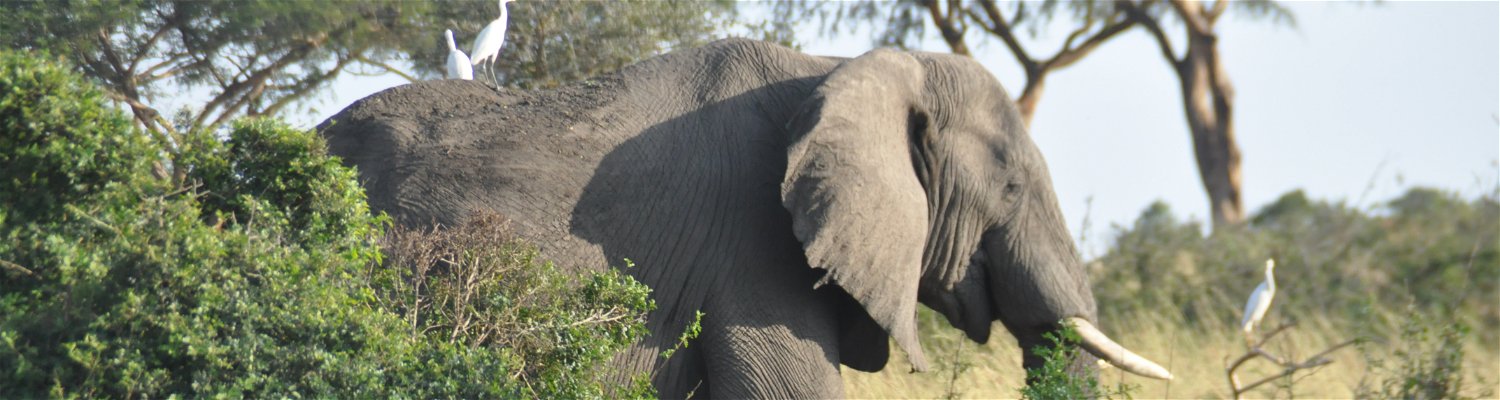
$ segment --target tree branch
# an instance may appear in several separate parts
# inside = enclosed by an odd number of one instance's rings
[[[1213,6],[1205,15],[1211,23],[1216,21],[1227,9],[1228,4],[1230,0],[1216,0]]]
[[[1144,26],[1157,42],[1162,55],[1175,69],[1179,69],[1183,61],[1177,57],[1169,39],[1155,18],[1147,14],[1140,4],[1132,1],[1123,1],[1119,3],[1126,11],[1127,16]]]
[[[1300,362],[1294,363],[1277,356],[1264,350],[1263,346],[1278,334],[1296,325],[1294,323],[1281,325],[1250,345],[1251,349],[1226,367],[1226,374],[1229,381],[1234,399],[1239,399],[1245,393],[1267,383],[1292,375],[1301,370],[1319,367],[1334,362],[1324,357],[1332,352],[1356,343],[1358,340],[1349,340],[1330,347]],[[1255,358],[1263,358],[1283,368],[1282,372],[1275,375],[1263,378],[1247,385],[1242,386],[1237,376],[1236,371],[1247,362]]]
[[[330,35],[322,35],[318,37],[308,39],[301,45],[291,50],[270,64],[251,73],[229,85],[225,86],[223,91],[205,104],[204,108],[194,120],[192,126],[196,129],[200,129],[217,126],[226,120],[234,111],[248,103],[242,99],[237,101],[231,100],[235,97],[242,97],[241,94],[261,85],[278,71],[288,65],[305,58],[315,49],[321,46]],[[215,110],[233,101],[213,122],[205,126],[204,122]],[[250,69],[244,69],[245,73]]]
[[[362,55],[355,58],[341,58],[329,72],[315,78],[299,83],[299,87],[295,89],[290,93],[282,96],[270,105],[261,111],[262,114],[275,114],[283,107],[300,98],[314,90],[324,83],[337,77],[338,74],[343,71],[346,65],[355,60],[364,58]],[[403,73],[402,77],[407,77]]]
[[[363,55],[363,53],[359,52],[350,60],[360,62],[360,63],[380,68],[388,72],[393,73],[403,78],[412,83],[419,82],[420,79],[384,62],[373,60]]]
[[[1212,30],[1212,26],[1211,22],[1206,20],[1201,3],[1196,1],[1178,0],[1168,0],[1169,4],[1175,9],[1188,28],[1195,32],[1203,34],[1211,34]]]
[[[146,42],[140,46],[132,57],[132,62],[129,69],[133,74],[136,70],[140,62],[144,60],[146,55],[169,30],[169,26],[164,25],[156,30]]]
[[[1279,362],[1276,364],[1284,366],[1284,370],[1279,374],[1267,377],[1247,385],[1235,391],[1235,397],[1238,398],[1242,394],[1262,385],[1293,374],[1301,370],[1318,367],[1332,363],[1334,361],[1322,357],[1334,351],[1353,344],[1358,340],[1348,340],[1329,348],[1318,354],[1308,358],[1300,363],[1291,364],[1284,362]]]
[[[1021,45],[1015,36],[1011,24],[1007,23],[995,4],[994,0],[980,0],[979,2],[992,24],[985,24],[970,12],[971,17],[988,31],[993,34],[1000,37],[1017,60],[1030,75],[1036,68],[1037,64]]]
[[[972,56],[967,46],[964,42],[963,33],[954,27],[952,19],[946,15],[938,4],[938,0],[925,0],[924,3],[929,12],[934,23],[939,29],[944,39],[948,44],[954,53],[967,56]],[[950,13],[952,5],[950,4]]]
[[[1070,49],[1066,46],[1056,55],[1044,63],[1044,68],[1049,70],[1066,67],[1078,61],[1105,42],[1135,25],[1137,21],[1127,18],[1112,23],[1106,26],[1097,33],[1087,39],[1077,48]]]
[[[18,264],[8,261],[4,260],[0,260],[0,267],[3,267],[8,270],[24,275],[33,275],[34,273],[28,269]]]

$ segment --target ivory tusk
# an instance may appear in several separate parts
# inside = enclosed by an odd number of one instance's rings
[[[1173,376],[1170,372],[1156,363],[1142,357],[1116,343],[1087,320],[1077,317],[1064,319],[1064,324],[1070,324],[1079,335],[1081,339],[1080,345],[1087,351],[1097,357],[1127,372],[1146,377],[1165,380],[1172,380]]]

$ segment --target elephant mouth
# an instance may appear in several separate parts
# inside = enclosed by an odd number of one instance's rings
[[[978,247],[971,255],[966,266],[966,278],[955,287],[954,293],[955,311],[949,318],[951,324],[963,330],[968,338],[978,343],[987,343],[995,316],[992,311],[989,290],[984,283],[988,283],[987,270],[989,263],[989,256],[980,245]]]

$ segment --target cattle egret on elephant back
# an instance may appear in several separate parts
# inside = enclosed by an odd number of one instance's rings
[[[446,64],[446,77],[449,79],[454,79],[473,80],[473,75],[472,65],[468,56],[464,54],[461,50],[457,49],[451,28],[450,30],[445,30],[446,42],[449,52]]]
[[[493,83],[497,84],[494,72],[494,65],[498,58],[498,54],[503,44],[508,22],[508,12],[505,4],[515,0],[499,0],[500,16],[491,22],[476,36],[471,49],[472,65],[477,66],[483,63],[487,63],[486,67]]]
[[[1275,265],[1274,259],[1267,259],[1265,269],[1265,279],[1251,294],[1246,304],[1242,324],[1242,329],[1246,336],[1248,342],[1251,333],[1270,307],[1276,289],[1273,272]]]

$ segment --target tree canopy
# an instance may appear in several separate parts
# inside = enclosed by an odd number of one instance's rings
[[[624,0],[620,1],[521,1],[509,4],[509,26],[498,64],[503,84],[526,88],[554,86],[614,70],[633,62],[678,48],[693,47],[714,39],[717,33],[731,26],[736,10],[731,0],[686,1]],[[474,37],[499,13],[495,0],[448,2],[429,11],[432,27],[401,46],[409,52],[410,61],[423,77],[440,77],[447,53],[442,34],[443,29],[453,28],[458,46],[468,54]]]
[[[237,116],[275,115],[322,90],[343,73],[397,73],[412,79],[436,77],[443,59],[442,30],[454,29],[464,50],[481,27],[499,15],[495,0],[432,2],[349,0],[335,3],[262,0],[215,2],[180,0],[75,0],[48,2],[2,2],[0,8],[8,22],[0,25],[0,44],[16,49],[44,50],[72,61],[80,73],[104,87],[112,100],[128,105],[136,121],[173,145],[176,130],[215,130]],[[519,86],[546,86],[579,79],[677,47],[699,44],[730,23],[735,6],[727,0],[705,1],[536,1],[511,4],[511,27],[500,64],[508,83]],[[209,97],[201,106],[183,110],[162,110],[157,104],[193,90],[206,90]]]

